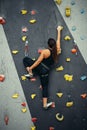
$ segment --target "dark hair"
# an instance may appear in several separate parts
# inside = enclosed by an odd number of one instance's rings
[[[52,51],[52,56],[55,62],[57,61],[57,49],[56,42],[53,38],[49,38],[48,41],[48,45],[49,47]]]

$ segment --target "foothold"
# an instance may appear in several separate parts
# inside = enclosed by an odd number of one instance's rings
[[[33,126],[32,125],[31,130],[36,130],[36,128],[37,127]]]
[[[35,118],[34,116],[31,120],[33,120],[31,121],[35,123],[37,120],[36,116]]]
[[[24,102],[23,102],[20,104],[24,107],[26,107],[26,103]]]
[[[70,51],[74,54],[78,53],[77,52],[77,49],[74,48]]]
[[[66,107],[72,107],[74,103],[73,102],[72,100],[71,102],[67,102],[66,105]]]
[[[65,10],[65,14],[68,18],[71,14],[71,8],[70,7],[66,7]]]
[[[36,19],[33,19],[28,22],[32,24],[36,23]]]
[[[73,75],[65,74],[64,77],[65,80],[68,81],[72,81],[73,79]]]
[[[62,0],[57,0],[55,1],[59,6],[61,4]]]
[[[63,66],[59,66],[61,67],[57,67],[56,70],[57,71],[63,71],[64,70]]]
[[[12,54],[16,54],[20,51],[17,50],[14,50],[13,49]]]
[[[25,107],[20,110],[24,113],[27,112],[27,108]]]
[[[80,78],[82,81],[87,79],[87,76],[85,75],[81,76]]]
[[[0,82],[3,82],[5,80],[5,76],[2,74],[0,74]]]
[[[16,98],[15,99],[19,97],[19,95],[20,94],[16,93],[12,95],[12,98]]]
[[[72,31],[75,31],[76,30],[76,26],[72,26]]]
[[[24,41],[25,42],[27,38],[27,36],[22,36],[22,41]]]
[[[81,97],[84,99],[87,97],[87,94],[85,93],[80,95],[82,96]]]
[[[63,121],[64,120],[64,116],[59,113],[56,114],[56,119],[59,121]]]
[[[22,81],[23,80],[26,80],[27,79],[26,76],[21,76]]]
[[[24,15],[28,13],[29,12],[25,9],[22,9],[21,12],[22,15]]]
[[[54,127],[49,127],[49,130],[54,130]]]
[[[31,94],[31,98],[34,99],[36,96],[36,94]]]
[[[68,36],[65,36],[64,40],[71,40],[70,36],[66,35]]]
[[[70,58],[66,58],[66,61],[69,62],[72,60]]]
[[[56,94],[59,98],[63,96],[63,93],[59,92],[60,93],[56,93]]]
[[[27,32],[28,31],[27,27],[23,27],[22,30],[22,32]]]
[[[9,119],[8,115],[5,115],[4,120],[5,124],[8,125]]]
[[[6,23],[5,19],[2,17],[0,17],[0,24],[2,24],[2,25]]]

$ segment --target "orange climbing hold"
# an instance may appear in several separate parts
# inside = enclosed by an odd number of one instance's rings
[[[70,51],[74,54],[77,52],[77,49],[74,48]]]

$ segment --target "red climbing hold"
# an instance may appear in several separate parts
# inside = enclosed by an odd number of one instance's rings
[[[49,130],[54,130],[54,127],[49,127]]]
[[[6,22],[4,18],[2,17],[0,17],[0,24],[5,24]]]
[[[8,125],[9,117],[6,115],[5,114],[4,120],[6,125]]]
[[[0,74],[0,82],[3,82],[5,80],[5,76],[2,74]]]
[[[25,107],[26,107],[26,103],[24,101],[21,105]]]
[[[34,116],[32,119],[32,123],[33,121],[35,123],[37,120],[36,116],[35,118]]]

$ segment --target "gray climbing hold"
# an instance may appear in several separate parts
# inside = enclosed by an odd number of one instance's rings
[[[76,26],[72,26],[72,31],[75,31],[76,30]]]

